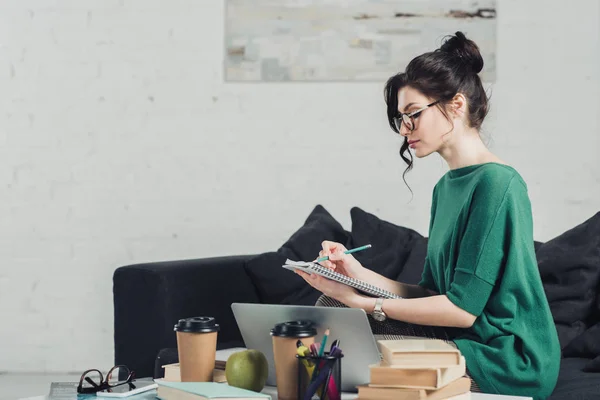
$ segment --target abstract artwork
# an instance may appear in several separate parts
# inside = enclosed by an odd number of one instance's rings
[[[484,81],[494,81],[496,76],[496,0],[226,0],[224,77],[226,81],[268,82],[285,81],[383,81],[404,68],[412,58],[424,52],[433,50],[441,45],[443,37],[460,30],[479,45],[485,64],[480,75]]]

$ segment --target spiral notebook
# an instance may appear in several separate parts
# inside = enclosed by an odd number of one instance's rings
[[[324,267],[317,263],[300,261],[293,261],[288,259],[282,267],[293,271],[294,270],[298,269],[310,274],[314,273],[324,277],[350,286],[366,294],[376,297],[393,299],[391,298],[402,298],[402,297],[386,290],[382,289],[363,281],[352,278],[334,271],[328,268]]]

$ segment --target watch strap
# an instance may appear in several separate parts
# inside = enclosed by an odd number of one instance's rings
[[[377,298],[376,301],[375,305],[374,310],[375,311],[381,312],[382,310],[383,298]]]

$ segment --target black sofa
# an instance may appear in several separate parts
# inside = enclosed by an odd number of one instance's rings
[[[229,306],[234,302],[313,305],[320,294],[296,275],[281,267],[285,259],[308,260],[315,258],[324,239],[343,243],[349,248],[371,243],[373,249],[354,254],[363,264],[387,277],[408,283],[417,283],[420,278],[427,247],[427,238],[408,228],[394,225],[356,207],[351,209],[352,229],[347,232],[320,204],[310,214],[303,225],[278,250],[259,254],[147,263],[118,267],[114,273],[114,329],[115,363],[128,365],[140,376],[162,377],[161,365],[177,361],[176,339],[173,327],[179,318],[206,315],[215,317],[221,328],[218,338],[218,349],[245,346]],[[587,220],[548,242],[534,242],[540,272],[558,331],[562,350],[562,361],[558,384],[550,399],[600,399],[600,212]]]

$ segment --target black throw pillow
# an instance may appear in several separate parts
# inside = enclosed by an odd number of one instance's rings
[[[405,264],[400,273],[396,278],[396,281],[408,284],[418,284],[421,280],[427,253],[427,246],[428,238],[421,238],[423,239],[416,238],[412,247],[408,258],[405,263]]]
[[[553,239],[539,245],[536,254],[541,277],[549,304],[557,327],[561,347],[564,351],[564,356],[570,356],[567,346],[590,327],[599,321],[596,301],[598,294],[598,287],[600,280],[600,212],[593,217]],[[585,351],[579,347],[575,354],[580,355]],[[590,351],[589,356],[595,356],[598,351]]]
[[[353,254],[356,259],[360,261],[362,265],[390,279],[396,280],[402,275],[412,283],[419,277],[423,267],[419,260],[422,258],[424,263],[424,253],[423,243],[426,243],[424,237],[414,230],[387,222],[357,207],[353,207],[351,211],[352,229],[352,247],[356,247],[371,244],[372,248]],[[417,251],[411,262],[411,270],[403,270],[413,250]],[[414,272],[412,268],[418,268]]]
[[[317,205],[310,214],[302,227],[295,232],[277,251],[264,253],[256,256],[249,260],[245,267],[257,290],[261,303],[272,304],[314,305],[320,293],[305,282],[301,277],[282,266],[288,258],[295,261],[311,261],[317,258],[319,252],[322,248],[321,243],[326,240],[340,242],[347,247],[351,235],[331,215],[323,206]]]
[[[594,325],[586,328],[584,332],[572,340],[563,350],[563,355],[567,357],[592,358],[595,359],[585,364],[583,371],[591,372],[600,372],[600,321]]]

